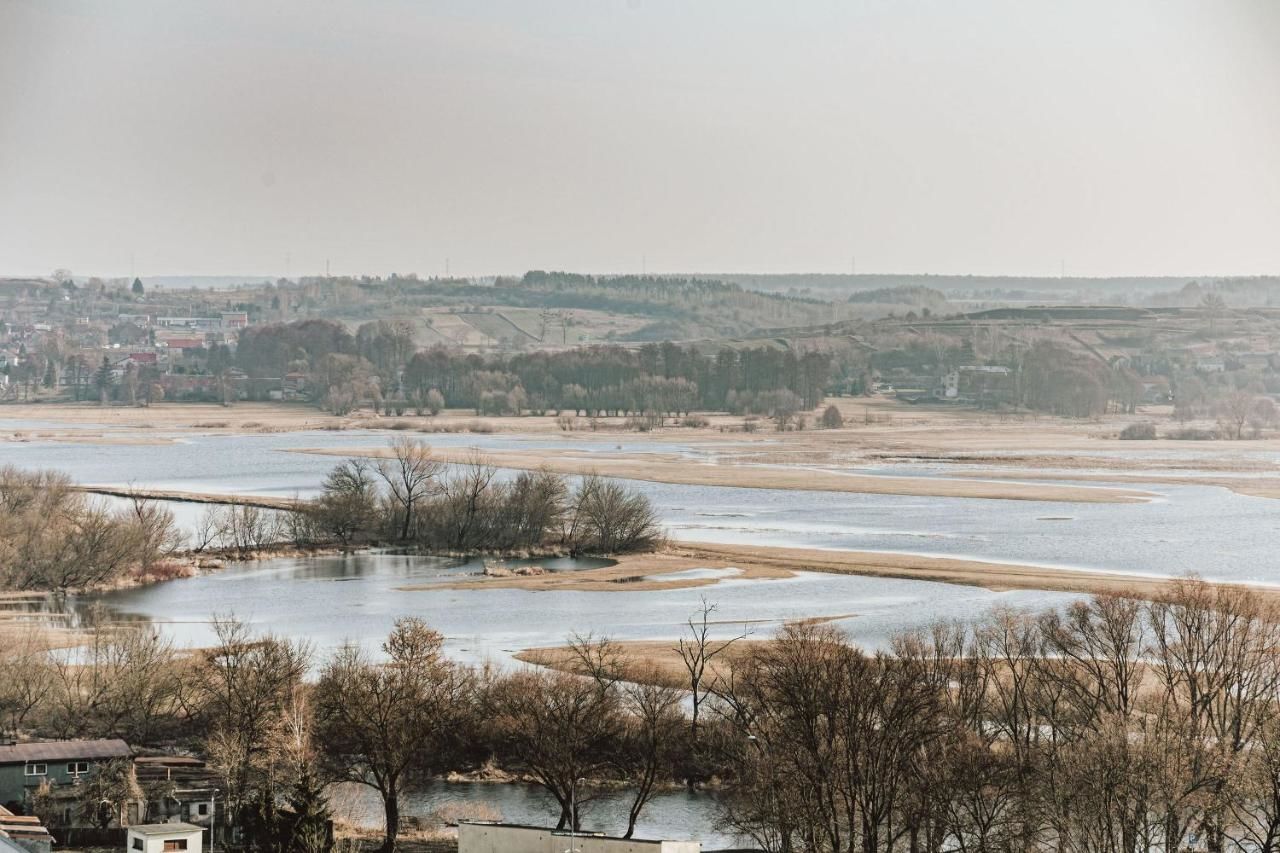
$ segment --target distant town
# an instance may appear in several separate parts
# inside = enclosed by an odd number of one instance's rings
[[[832,282],[828,277],[744,277],[747,286],[723,279],[530,272],[517,279],[324,278],[240,284],[226,289],[151,287],[142,280],[80,279],[62,271],[43,279],[0,279],[0,401],[86,401],[126,406],[171,402],[306,402],[343,416],[359,408],[390,414],[471,408],[479,415],[545,414],[650,416],[709,409],[782,419],[793,429],[792,413],[814,406],[823,394],[891,394],[903,400],[1083,417],[1134,410],[1139,405],[1171,405],[1174,423],[1165,431],[1185,437],[1243,438],[1275,426],[1273,397],[1280,391],[1280,308],[1273,307],[1270,279],[1153,280],[1147,292],[1112,300],[1124,280],[1022,281],[871,277]],[[615,362],[613,370],[581,372],[583,361]],[[689,356],[669,358],[675,345]]]

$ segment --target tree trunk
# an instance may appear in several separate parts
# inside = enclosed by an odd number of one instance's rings
[[[412,512],[412,502],[407,502],[405,506],[405,518],[402,526],[401,539],[406,540],[408,539]]]
[[[382,849],[383,853],[393,853],[398,835],[400,817],[397,791],[393,789],[383,792],[385,820],[385,833]]]

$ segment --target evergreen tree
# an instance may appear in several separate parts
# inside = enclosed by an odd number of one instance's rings
[[[94,386],[98,391],[100,400],[104,405],[108,398],[110,391],[113,386],[112,370],[108,357],[104,355],[101,363],[94,375],[93,382]]]
[[[136,296],[143,296],[145,291],[140,278],[135,278],[132,283],[131,291]]]
[[[291,812],[291,828],[288,846],[291,853],[327,853],[331,848],[329,825],[331,815],[322,784],[309,767],[304,765],[289,797],[289,808]]]
[[[285,846],[285,834],[282,817],[278,811],[273,790],[269,784],[263,784],[256,792],[249,801],[244,804],[241,813],[241,822],[246,848],[264,853],[283,853]]]

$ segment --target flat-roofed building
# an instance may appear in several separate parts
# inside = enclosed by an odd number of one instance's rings
[[[202,853],[203,841],[203,831],[200,827],[185,823],[163,823],[161,824],[142,824],[129,827],[127,836],[126,853]]]

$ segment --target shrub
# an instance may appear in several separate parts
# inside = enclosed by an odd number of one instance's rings
[[[631,416],[626,419],[624,426],[627,431],[647,432],[652,429],[652,421],[648,418],[637,416]]]
[[[1120,433],[1118,437],[1122,440],[1153,440],[1157,438],[1156,425],[1149,422],[1139,422],[1127,425]]]
[[[1175,440],[1215,440],[1220,437],[1218,431],[1213,429],[1189,428],[1185,428],[1167,434],[1167,438]]]
[[[681,421],[681,425],[685,427],[696,428],[704,428],[709,426],[710,422],[707,418],[699,415],[686,415]]]
[[[833,429],[842,427],[844,422],[841,414],[838,408],[834,405],[829,405],[824,411],[821,417],[821,424],[824,429]]]

